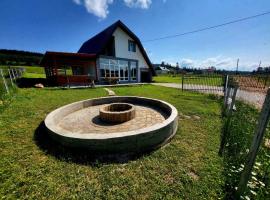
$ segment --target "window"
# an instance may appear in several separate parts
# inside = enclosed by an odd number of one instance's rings
[[[128,61],[123,60],[119,60],[120,78],[119,76],[120,80],[124,81],[128,81],[129,79],[129,74],[128,65]]]
[[[137,79],[137,62],[133,61],[130,61],[122,59],[114,59],[104,58],[100,58],[99,62],[100,64],[100,77],[104,79],[105,78],[117,78],[121,81],[125,81],[123,82],[130,81],[136,81]]]
[[[129,40],[128,43],[128,50],[132,52],[136,52],[136,43],[133,41]]]
[[[130,64],[131,78],[132,81],[136,81],[137,79],[137,63],[133,61],[131,61]]]

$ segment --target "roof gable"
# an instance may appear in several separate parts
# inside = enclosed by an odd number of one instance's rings
[[[118,27],[120,28],[130,36],[137,44],[146,62],[149,66],[151,70],[153,75],[155,75],[155,72],[153,68],[152,64],[145,51],[140,40],[139,39],[128,27],[119,20],[107,28],[84,43],[79,50],[78,53],[79,53],[100,54],[104,49],[107,45],[113,35],[113,34]]]
[[[112,36],[117,27],[117,22],[116,22],[96,35],[85,42],[83,44],[80,48],[78,52],[79,53],[80,53],[99,54],[106,46],[108,42]]]

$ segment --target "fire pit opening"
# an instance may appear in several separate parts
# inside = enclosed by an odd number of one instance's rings
[[[120,123],[128,121],[134,118],[135,116],[135,108],[132,104],[124,103],[113,103],[111,104],[110,104],[100,108],[100,115],[99,115],[101,120],[107,122],[116,123]]]
[[[105,106],[105,110],[107,111],[114,112],[120,112],[127,111],[131,109],[132,109],[133,106],[131,104],[123,103],[113,103],[115,104],[111,104],[107,106]]]

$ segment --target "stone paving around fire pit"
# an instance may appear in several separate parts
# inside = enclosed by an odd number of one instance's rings
[[[123,123],[117,124],[112,124],[101,121],[99,117],[99,110],[102,105],[97,106],[93,106],[83,109],[77,111],[70,114],[66,116],[58,123],[58,128],[68,130],[75,133],[86,133],[90,134],[103,133],[108,133],[123,132],[135,130],[148,127],[165,121],[165,118],[162,113],[156,110],[149,107],[139,105],[135,105],[136,113],[135,118],[129,121]]]

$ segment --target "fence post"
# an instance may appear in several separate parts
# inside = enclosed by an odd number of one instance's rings
[[[254,136],[253,139],[246,162],[244,168],[244,169],[241,175],[236,195],[239,198],[245,192],[247,185],[249,179],[254,165],[259,148],[263,140],[263,137],[269,121],[270,115],[270,88],[268,88],[267,94],[261,111],[257,126],[254,132]]]
[[[3,74],[3,70],[1,69],[0,68],[0,73],[2,77],[5,87],[6,90],[9,95],[9,90],[4,76]]]
[[[228,76],[227,74],[225,78],[224,91],[224,106],[226,107],[227,100],[227,96],[228,82]]]
[[[228,99],[231,93],[232,88],[230,87],[229,86],[226,90],[226,95],[224,101],[224,114],[226,115],[227,114],[228,106]]]
[[[11,81],[12,87],[14,85],[13,82],[12,76],[10,72],[10,69],[8,69],[9,76]]]
[[[235,106],[236,97],[238,89],[238,87],[237,85],[234,89],[231,103],[228,112],[227,109],[227,101],[226,104],[224,111],[225,116],[227,117],[222,131],[221,140],[219,152],[219,155],[222,156],[223,154],[224,148],[227,141],[227,138],[229,133],[229,129],[231,121],[231,117],[234,104]],[[227,96],[229,96],[231,89],[230,87]]]
[[[228,115],[231,116],[233,108],[233,107],[235,104],[237,92],[239,87],[237,86],[235,86],[233,92],[232,100],[229,108]]]
[[[14,69],[12,67],[11,69],[12,75],[15,82],[16,82],[16,78],[14,73]]]
[[[184,89],[184,74],[182,74],[182,93]]]

